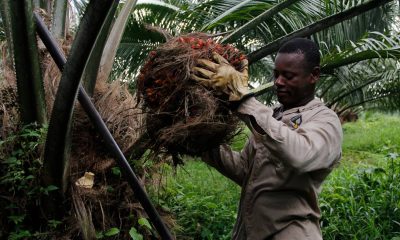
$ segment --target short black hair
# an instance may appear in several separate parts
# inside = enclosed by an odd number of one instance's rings
[[[302,38],[294,38],[283,44],[278,51],[278,53],[296,53],[303,54],[305,59],[308,66],[307,66],[310,71],[315,67],[320,66],[320,59],[319,46],[313,41],[308,39]]]

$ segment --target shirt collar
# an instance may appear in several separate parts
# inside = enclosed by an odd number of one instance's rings
[[[282,106],[281,104],[275,108],[274,109],[274,115],[280,115],[279,113],[280,111],[282,115],[285,115],[293,113],[300,113],[304,111],[312,109],[316,107],[322,106],[325,104],[320,101],[320,100],[315,98],[306,104],[306,105],[293,108],[287,110],[282,112],[283,108],[283,104]]]

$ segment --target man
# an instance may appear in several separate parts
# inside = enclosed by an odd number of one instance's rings
[[[214,54],[214,62],[203,59],[199,60],[198,66],[194,68],[192,78],[207,86],[228,93],[230,101],[240,102],[236,111],[252,132],[242,152],[235,152],[225,145],[204,154],[203,160],[240,185],[242,189],[237,221],[234,228],[232,239],[268,239],[277,240],[310,239],[315,240],[322,239],[319,223],[320,213],[317,197],[322,183],[341,157],[341,149],[342,133],[340,121],[335,113],[314,97],[315,87],[320,75],[320,57],[317,45],[310,40],[297,38],[288,42],[281,47],[276,57],[274,71],[276,94],[281,105],[273,109],[262,104],[253,97],[242,99],[248,93],[247,84],[247,61],[242,72],[237,71],[221,56]]]

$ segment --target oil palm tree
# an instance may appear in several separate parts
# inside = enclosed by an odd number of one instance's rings
[[[51,11],[54,5],[53,23],[52,27],[53,33],[61,39],[65,38],[66,13],[68,9],[65,1],[50,1],[5,1],[1,1],[3,29],[10,37],[6,40],[11,46],[16,75],[19,105],[19,109],[21,113],[21,119],[23,124],[37,123],[41,125],[50,123],[44,157],[43,185],[47,186],[52,185],[64,190],[66,185],[65,179],[68,162],[69,136],[73,108],[77,90],[85,64],[100,28],[103,24],[104,17],[109,11],[110,5],[117,5],[117,2],[110,1],[92,2],[88,5],[85,17],[86,21],[83,21],[77,34],[75,43],[71,50],[69,60],[64,69],[60,85],[52,111],[50,121],[47,118],[44,96],[43,80],[41,74],[41,68],[38,53],[34,15],[34,6],[45,7],[47,11]],[[50,213],[56,209],[49,207]],[[56,3],[61,3],[61,8]]]
[[[45,211],[51,217],[62,217],[65,213],[62,206],[58,204],[66,194],[69,182],[69,152],[71,140],[71,128],[75,103],[79,88],[79,100],[86,99],[83,105],[85,109],[91,108],[90,117],[104,124],[96,124],[111,136],[104,123],[98,115],[85,92],[79,85],[82,79],[87,87],[92,92],[96,81],[98,72],[101,78],[107,78],[114,58],[117,42],[121,35],[131,8],[136,4],[136,0],[129,0],[124,3],[114,24],[114,18],[118,5],[118,1],[109,0],[105,1],[95,1],[91,0],[87,5],[74,40],[67,61],[63,56],[61,52],[56,46],[51,44],[46,46],[54,50],[49,52],[55,57],[55,61],[62,71],[62,75],[51,113],[45,147],[43,163],[43,185],[48,186],[56,186],[57,191],[51,192],[45,202],[46,206]],[[34,94],[44,94],[42,79],[38,78],[37,82],[41,88],[28,89],[25,85],[31,82],[29,78],[38,72],[39,78],[41,69],[39,63],[36,44],[33,6],[31,1],[3,1],[1,6],[6,10],[2,12],[2,19],[10,20],[6,26],[10,26],[6,31],[12,33],[13,38],[7,40],[12,43],[13,59],[17,66],[15,70],[18,81],[19,98],[23,99]],[[158,216],[127,162],[123,159],[125,165],[121,172],[128,174],[129,183],[136,193],[136,197],[144,206],[155,227],[162,237],[170,234]],[[51,22],[53,35],[61,39],[65,38],[66,18],[68,9],[65,1],[47,1],[33,2],[40,7],[44,7],[47,12],[55,10]],[[33,122],[45,123],[47,115],[42,113],[43,121],[35,115],[22,123],[26,124]],[[45,25],[36,15],[36,23],[43,41]],[[121,152],[112,137],[108,137],[105,141],[114,146],[114,152]],[[94,231],[85,232],[86,224],[82,228],[87,239],[94,239]],[[21,113],[26,107],[29,111],[29,105],[20,104]],[[19,62],[25,63],[25,68],[33,71],[25,71]],[[52,42],[52,39],[42,42],[47,43]],[[6,15],[10,12],[12,13],[10,18]],[[27,52],[30,57],[25,60]],[[53,52],[60,52],[54,56]],[[121,162],[117,156],[117,163]],[[22,103],[35,103],[26,101]]]

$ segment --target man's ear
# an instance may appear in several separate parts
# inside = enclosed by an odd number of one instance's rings
[[[320,75],[320,68],[321,67],[317,66],[316,67],[315,66],[311,72],[311,78],[310,83],[315,84],[319,81]]]

